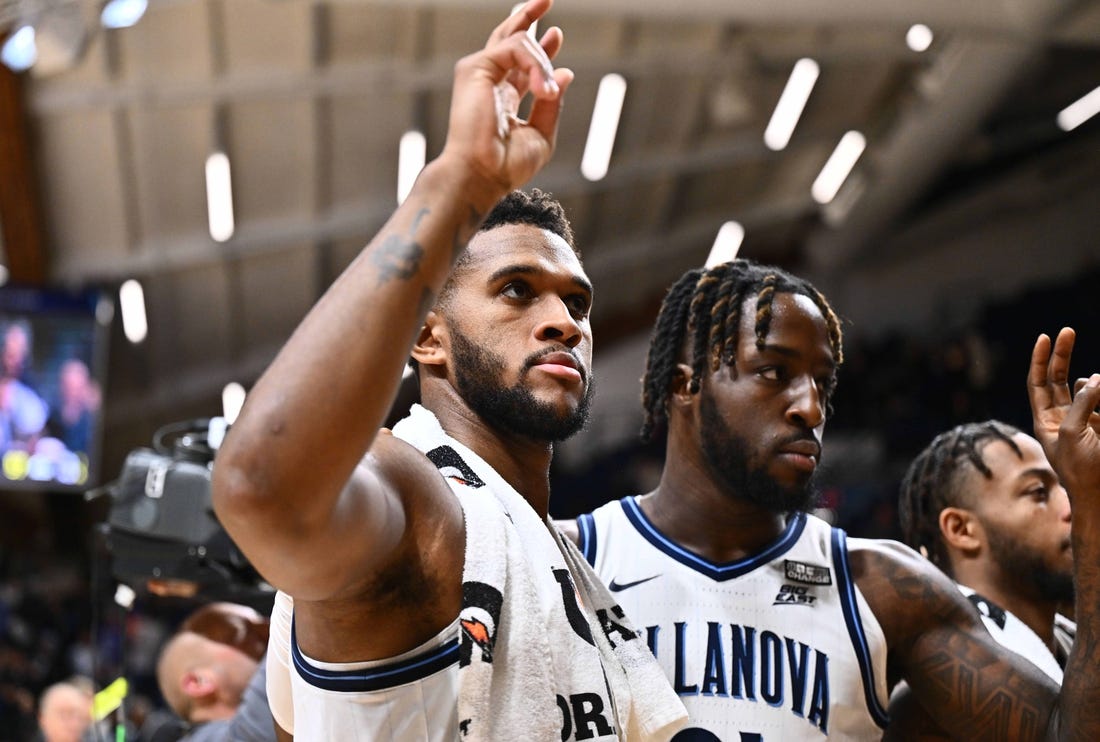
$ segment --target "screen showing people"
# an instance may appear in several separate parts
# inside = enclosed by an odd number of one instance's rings
[[[102,401],[101,355],[104,334],[96,314],[99,299],[93,292],[76,295],[6,287],[0,291],[0,488],[82,489],[95,483]]]

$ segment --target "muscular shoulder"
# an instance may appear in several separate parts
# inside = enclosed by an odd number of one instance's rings
[[[898,648],[906,646],[933,628],[948,626],[968,630],[982,630],[979,617],[948,577],[932,563],[910,548],[898,542],[889,540],[850,539],[848,543],[850,563],[854,580],[881,626],[892,654]]]
[[[401,569],[411,561],[452,565],[455,561],[455,553],[461,554],[464,541],[464,526],[461,506],[447,482],[432,462],[419,450],[384,430],[379,435],[359,468],[362,477],[373,480],[395,495],[403,524],[404,542],[395,549],[391,565]]]
[[[461,506],[444,478],[423,453],[386,432],[381,433],[354,475],[358,486],[389,491],[387,519],[399,537],[382,560],[342,592],[319,601],[295,600],[295,612],[299,620],[299,643],[314,658],[336,661],[360,660],[391,656],[412,648],[431,637],[453,620],[459,611],[466,531]],[[370,626],[370,631],[353,638],[332,627]]]

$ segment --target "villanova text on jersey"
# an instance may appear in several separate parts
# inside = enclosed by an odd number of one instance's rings
[[[674,690],[681,696],[714,696],[786,708],[793,714],[819,729],[826,736],[829,732],[829,657],[826,653],[794,639],[754,627],[708,621],[704,627],[683,621],[667,625],[652,625],[645,628],[647,642],[654,655],[667,667],[666,653],[672,653]],[[690,648],[704,653],[689,663],[686,654]],[[705,641],[689,640],[689,635],[697,632],[705,635]],[[689,676],[688,666],[703,668],[695,676]]]
[[[713,563],[672,541],[649,521],[635,498],[627,497],[578,518],[580,548],[641,634],[688,710],[690,727],[677,735],[674,742],[783,742],[787,740],[878,740],[887,722],[886,643],[881,627],[851,577],[845,533],[808,514],[793,514],[776,540],[750,556],[726,563]]]

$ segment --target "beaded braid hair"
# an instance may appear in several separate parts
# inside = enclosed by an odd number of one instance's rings
[[[950,563],[939,525],[939,515],[946,507],[971,507],[965,484],[965,473],[972,468],[988,480],[993,476],[983,457],[984,448],[993,441],[1002,441],[1008,444],[1019,457],[1023,455],[1013,438],[1021,430],[993,419],[985,422],[963,424],[937,436],[911,463],[902,482],[899,495],[899,515],[904,541],[914,549],[924,550],[930,560],[950,575]]]
[[[690,349],[693,374],[689,390],[694,394],[699,391],[700,381],[707,369],[716,370],[723,364],[733,365],[736,357],[743,304],[751,295],[756,297],[755,333],[757,347],[763,347],[770,328],[773,299],[777,293],[801,294],[811,299],[826,318],[830,346],[838,368],[842,361],[842,334],[839,319],[823,295],[807,281],[778,268],[744,259],[738,259],[709,268],[689,270],[674,283],[666,295],[651,337],[643,388],[644,421],[641,433],[643,440],[652,442],[667,420],[667,401],[677,363],[685,349]],[[829,388],[835,386],[835,373]]]

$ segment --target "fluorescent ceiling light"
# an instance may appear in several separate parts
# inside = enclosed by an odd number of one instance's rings
[[[934,38],[934,34],[928,26],[919,23],[911,26],[906,34],[906,42],[908,47],[915,52],[924,52],[930,47]]]
[[[23,72],[30,68],[37,59],[36,33],[34,27],[28,24],[23,26],[10,35],[0,51],[0,60],[14,72]]]
[[[814,200],[820,204],[826,204],[833,200],[865,148],[866,144],[865,136],[856,131],[848,131],[841,139],[812,186],[811,193]]]
[[[626,80],[620,75],[612,72],[601,79],[598,90],[587,140],[582,158],[581,168],[582,176],[591,181],[597,181],[606,176],[624,100],[626,88]]]
[[[767,127],[764,134],[764,140],[767,147],[774,151],[780,151],[787,146],[819,75],[819,66],[813,59],[803,58],[796,62]]]
[[[236,382],[230,382],[223,388],[222,393],[223,414],[226,424],[231,425],[234,423],[245,401],[246,396],[246,392],[242,385]]]
[[[705,264],[707,269],[732,260],[736,257],[745,235],[744,227],[737,221],[727,221],[721,226]]]
[[[1100,88],[1099,86],[1083,97],[1062,110],[1057,116],[1057,124],[1063,130],[1069,132],[1100,112]]]
[[[136,24],[144,14],[148,6],[147,0],[109,0],[103,7],[100,17],[101,24],[104,28],[113,29],[127,28]]]
[[[426,151],[426,138],[420,131],[409,131],[402,135],[399,145],[399,164],[397,194],[397,203],[402,204],[411,189],[418,175],[425,165]]]
[[[125,335],[130,342],[136,344],[142,342],[147,335],[147,326],[146,309],[143,288],[137,280],[131,279],[122,284],[119,291],[119,299],[122,315],[123,327]]]
[[[232,194],[230,161],[224,152],[215,152],[208,157],[205,167],[209,229],[211,237],[218,242],[224,242],[231,238],[235,230]]]

